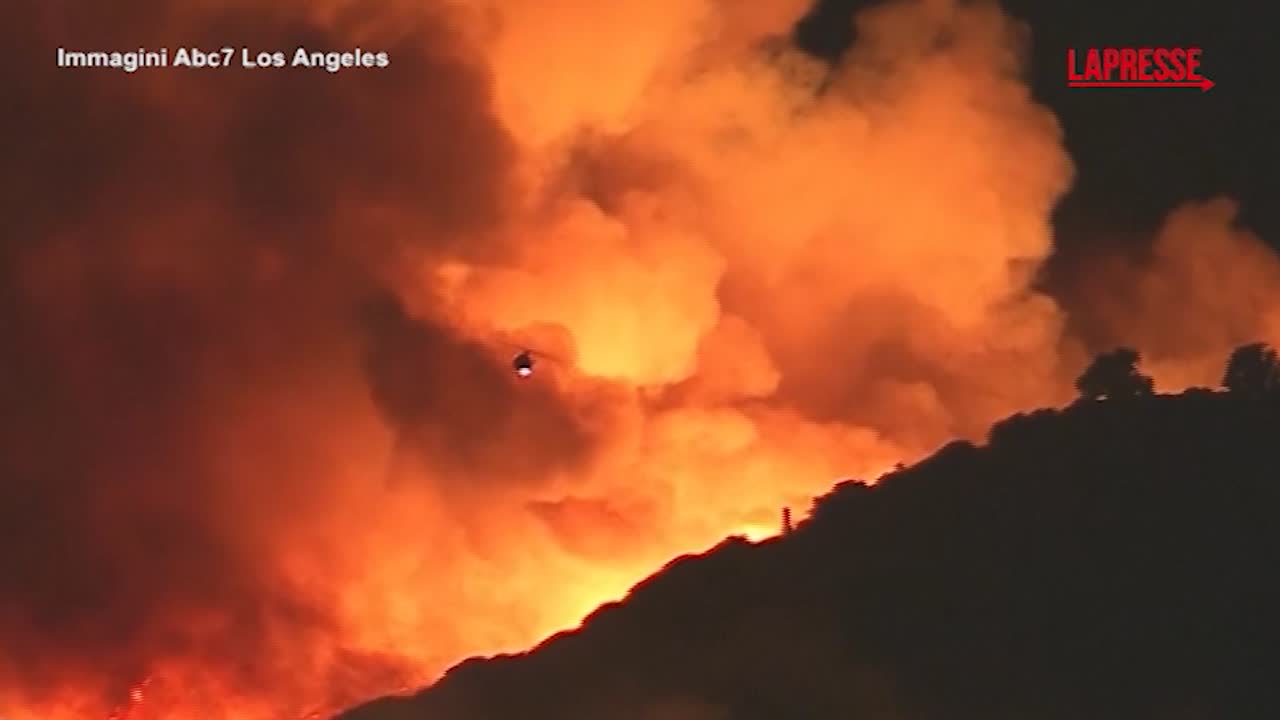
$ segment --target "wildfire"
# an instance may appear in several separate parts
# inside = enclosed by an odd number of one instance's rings
[[[228,3],[161,3],[165,12],[117,12],[113,3],[65,13],[17,3],[0,11],[0,35],[21,63],[71,40],[103,46],[213,41],[284,47],[302,37],[389,54],[390,65],[335,74],[252,71],[93,73],[31,65],[12,102],[15,146],[0,170],[18,210],[1,242],[0,523],[0,715],[7,720],[267,720],[322,716],[380,694],[420,687],[467,656],[521,650],[580,619],[677,555],[706,548],[735,533],[759,541],[782,531],[781,507],[802,510],[837,477],[869,478],[957,436],[979,438],[994,419],[1067,398],[1083,352],[1060,306],[1034,285],[1051,247],[1050,212],[1072,179],[1058,124],[1018,80],[1019,32],[995,7],[939,1],[887,3],[859,16],[858,47],[834,72],[781,42],[808,1],[624,0],[608,3],[520,0],[369,4],[283,0]],[[1196,379],[1234,343],[1280,333],[1280,268],[1247,231],[1227,229],[1231,209],[1216,205],[1172,218],[1153,269],[1116,268],[1144,278],[1131,305],[1115,309],[1109,282],[1093,324],[1124,332],[1141,323],[1168,378]],[[510,358],[514,342],[552,358],[536,364]]]
[[[739,527],[731,535],[743,537],[752,542],[757,542],[774,536],[778,534],[778,529],[756,524],[748,524]]]

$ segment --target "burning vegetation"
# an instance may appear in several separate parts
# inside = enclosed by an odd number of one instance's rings
[[[0,715],[8,720],[163,719],[270,720],[326,714],[377,694],[422,685],[467,655],[520,649],[576,621],[673,555],[776,525],[780,506],[803,507],[837,477],[876,475],[1023,408],[1063,402],[1094,351],[1132,341],[1160,389],[1214,383],[1230,348],[1280,336],[1280,262],[1220,199],[1174,210],[1146,258],[1096,257],[1097,272],[1052,296],[1035,283],[1052,250],[1050,212],[1073,180],[1059,125],[1020,79],[1026,30],[991,4],[897,1],[859,14],[857,45],[833,68],[793,49],[785,37],[807,4],[798,0],[624,0],[606,4],[521,0],[409,3],[133,1],[109,4],[17,3],[0,10],[4,136],[15,139],[0,171],[6,231],[0,241]],[[389,54],[389,66],[328,73],[301,68],[125,71],[54,67],[56,47],[219,46],[233,35],[245,47],[359,48]],[[527,378],[512,373],[513,346],[554,356]]]

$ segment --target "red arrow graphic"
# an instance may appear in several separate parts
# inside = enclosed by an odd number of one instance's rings
[[[1191,88],[1198,87],[1204,92],[1214,87],[1215,83],[1207,78],[1203,78],[1193,81],[1090,81],[1072,80],[1067,83],[1068,87],[1079,88],[1154,88],[1158,87],[1169,88]]]

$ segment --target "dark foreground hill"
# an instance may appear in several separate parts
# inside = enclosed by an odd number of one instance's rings
[[[341,720],[957,720],[1091,720],[1280,718],[1280,594],[1275,583],[1280,555],[1280,407],[1223,393],[1191,393],[1082,404],[1063,411],[1042,411],[998,424],[985,448],[958,443],[872,487],[846,482],[816,503],[813,516],[789,536],[755,545],[731,539],[705,555],[681,558],[636,587],[625,602],[601,608],[577,631],[557,635],[527,654],[466,662],[414,698],[380,700],[345,714]]]

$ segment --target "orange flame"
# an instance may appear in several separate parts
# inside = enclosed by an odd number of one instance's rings
[[[0,712],[8,720],[264,720],[324,716],[378,694],[424,685],[466,655],[520,650],[585,615],[673,557],[739,533],[756,540],[778,533],[780,507],[803,508],[836,477],[868,477],[956,436],[978,438],[995,418],[1066,398],[1085,354],[1060,305],[1032,284],[1051,249],[1050,213],[1073,173],[1055,120],[1017,78],[1022,32],[993,6],[937,0],[890,3],[859,16],[859,46],[832,72],[779,41],[807,4],[794,0],[695,0],[391,2],[371,17],[365,3],[280,1],[267,13],[256,3],[197,3],[163,13],[6,9],[5,47],[222,41],[231,16],[261,18],[233,42],[281,48],[313,35],[335,46],[389,47],[393,63],[386,70],[87,73],[32,68],[14,155],[1,170],[16,201],[21,244],[0,238],[5,283],[0,318],[23,351],[4,378],[0,443],[0,521],[14,538],[1,552],[0,626]],[[1139,297],[1114,306],[1085,291],[1097,324],[1160,346],[1158,372],[1171,382],[1208,381],[1206,359],[1247,335],[1277,331],[1277,263],[1249,233],[1223,230],[1230,210],[1216,205],[1175,215],[1161,236],[1158,267],[1114,270],[1146,278]],[[556,356],[528,378],[514,378],[506,350],[515,338]],[[1206,332],[1186,354],[1167,341],[1190,309]],[[1207,266],[1232,268],[1230,287],[1218,287]],[[1231,322],[1264,305],[1266,321]]]

